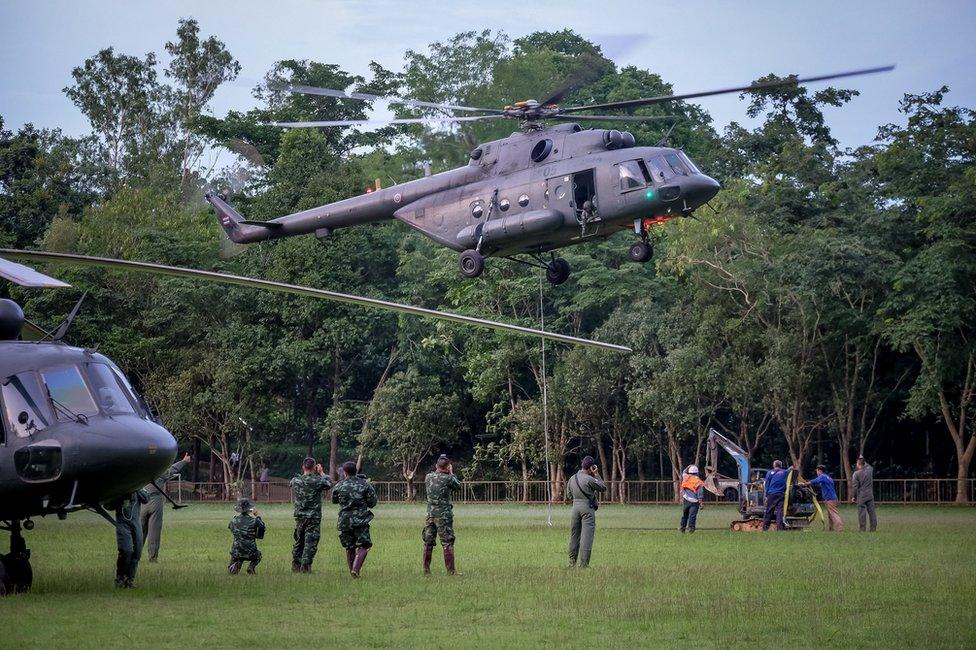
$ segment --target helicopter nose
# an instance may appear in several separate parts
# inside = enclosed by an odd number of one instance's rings
[[[714,179],[708,176],[701,174],[697,174],[689,178],[684,189],[685,200],[691,209],[699,207],[703,205],[709,201],[718,193],[721,188],[720,184]]]

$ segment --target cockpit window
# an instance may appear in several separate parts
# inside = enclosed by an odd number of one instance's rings
[[[111,368],[112,372],[130,400],[135,405],[136,413],[142,417],[151,420],[153,419],[151,411],[143,398],[132,387],[125,376],[120,371],[115,368]]]
[[[680,157],[692,174],[701,174],[700,170],[697,167],[691,160],[684,152],[679,152]]]
[[[85,367],[86,373],[94,391],[98,403],[104,412],[110,415],[132,414],[135,412],[132,404],[123,392],[122,388],[113,372],[107,365],[100,363],[86,363]]]
[[[40,371],[58,418],[62,420],[73,420],[81,416],[94,415],[98,413],[98,409],[78,368],[74,366],[51,368]]]
[[[626,191],[638,188],[642,188],[647,184],[646,175],[637,160],[623,162],[618,165],[618,170],[621,191]]]
[[[676,175],[688,175],[689,173],[688,169],[676,153],[669,153],[664,156],[665,160]]]
[[[52,419],[47,409],[44,393],[34,373],[22,373],[17,375],[4,378],[0,384],[8,427],[19,437],[26,437],[50,425]]]

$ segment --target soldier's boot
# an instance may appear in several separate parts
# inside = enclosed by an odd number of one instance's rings
[[[229,574],[234,575],[238,574],[242,566],[242,561],[234,560],[229,564],[228,569]]]
[[[292,565],[292,569],[293,573],[299,573],[301,570],[301,564],[298,562],[293,561]]]
[[[424,575],[427,576],[431,575],[431,567],[432,557],[434,545],[430,544],[425,544],[424,548],[423,559],[423,567]]]
[[[369,548],[363,547],[358,547],[355,552],[355,557],[351,573],[352,577],[356,578],[360,577],[360,574],[367,555],[369,551]]]
[[[299,568],[299,573],[309,574],[312,573],[311,565],[309,564],[301,564]]]
[[[247,570],[247,574],[252,575],[256,575],[256,566],[259,564],[260,560],[251,560],[248,564]]]
[[[445,566],[449,575],[462,575],[456,570],[455,561],[455,557],[453,545],[446,545],[443,549]]]
[[[346,557],[348,569],[350,573],[352,573],[356,557],[356,551],[355,547],[346,549]]]

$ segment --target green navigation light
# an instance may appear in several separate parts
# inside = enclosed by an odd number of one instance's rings
[[[654,193],[652,190],[648,190],[645,194],[645,198],[649,200],[654,198]]]

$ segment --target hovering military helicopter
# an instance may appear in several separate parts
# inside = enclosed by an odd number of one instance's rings
[[[271,220],[248,221],[228,204],[226,194],[207,193],[226,234],[237,244],[311,233],[326,239],[335,229],[396,218],[438,243],[459,252],[459,270],[470,279],[483,273],[486,256],[505,257],[545,269],[548,281],[558,286],[569,278],[570,264],[550,252],[631,229],[637,239],[628,249],[631,260],[644,263],[652,258],[649,228],[675,217],[690,215],[717,194],[720,184],[700,171],[685,153],[675,148],[639,146],[629,131],[584,129],[574,121],[608,121],[640,122],[670,118],[654,116],[580,114],[593,110],[627,109],[688,99],[796,85],[888,71],[893,65],[804,78],[795,77],[725,89],[561,108],[557,103],[573,87],[570,83],[543,101],[526,100],[498,109],[443,104],[306,86],[285,86],[291,92],[365,101],[383,101],[419,108],[483,114],[463,117],[289,122],[275,124],[287,128],[326,127],[519,119],[522,129],[503,139],[485,143],[472,150],[467,166]],[[571,121],[547,127],[546,121]]]

